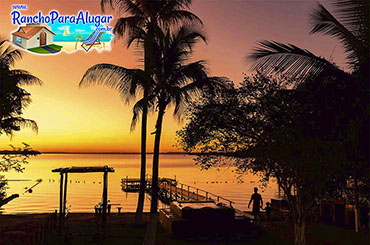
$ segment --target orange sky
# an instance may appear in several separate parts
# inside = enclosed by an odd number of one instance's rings
[[[16,64],[16,68],[26,69],[45,83],[42,87],[32,86],[26,88],[32,95],[33,102],[25,112],[24,117],[35,120],[39,127],[38,135],[26,129],[16,133],[11,141],[6,135],[0,136],[0,149],[6,148],[8,144],[19,145],[22,141],[41,151],[102,152],[140,152],[140,127],[130,134],[131,106],[124,105],[117,92],[101,86],[79,89],[78,84],[85,71],[96,63],[111,63],[130,68],[139,67],[134,51],[125,49],[122,39],[112,42],[112,50],[99,53],[94,50],[88,53],[81,50],[72,54],[63,53],[50,56],[41,56],[28,53],[24,55],[24,59]],[[311,0],[281,1],[277,0],[194,0],[191,10],[203,20],[209,40],[208,45],[198,45],[195,51],[194,59],[205,59],[209,61],[212,75],[225,76],[237,83],[243,80],[243,73],[250,73],[249,65],[244,61],[244,57],[248,54],[258,40],[265,39],[293,43],[327,58],[331,56],[340,67],[345,65],[343,50],[338,44],[332,55],[333,48],[340,42],[334,39],[317,35],[309,35],[309,25],[308,16],[317,1]],[[41,10],[45,14],[54,9],[63,15],[76,14],[80,10],[88,11],[92,14],[100,14],[100,0],[13,1],[2,0],[0,11],[1,36],[10,38],[10,33],[18,27],[12,25],[10,15],[12,4],[28,4],[28,10],[21,13],[29,15],[34,14]],[[175,151],[175,134],[184,124],[178,123],[173,117],[170,108],[165,117],[161,148],[162,152]],[[148,151],[152,152],[154,136],[149,134],[154,130],[155,117],[151,115],[148,124]],[[328,6],[327,1],[321,1],[324,5]]]

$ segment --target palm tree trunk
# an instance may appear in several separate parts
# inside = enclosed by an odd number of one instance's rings
[[[141,165],[140,180],[140,184],[138,200],[137,208],[135,216],[133,222],[134,225],[139,225],[143,224],[143,212],[145,196],[146,184],[146,148],[147,126],[147,118],[148,108],[146,104],[143,109],[142,115],[141,136]],[[144,95],[144,99],[147,95],[147,92],[145,90]]]
[[[160,140],[161,135],[163,118],[164,114],[164,108],[162,111],[160,108],[159,112],[156,127],[155,143],[154,148],[153,162],[152,179],[152,195],[151,208],[150,212],[152,213],[156,213],[158,208],[158,192],[159,188],[158,183],[159,160]]]
[[[133,224],[139,225],[143,223],[143,211],[145,195],[146,183],[145,176],[146,178],[146,145],[147,127],[147,123],[148,105],[147,102],[144,106],[142,114],[141,147],[141,163],[140,182],[140,186],[136,213],[133,222]],[[144,42],[144,68],[145,72],[150,73],[151,71],[151,48],[152,43],[148,42],[148,37]],[[147,98],[149,93],[147,88],[144,88],[144,93],[143,98]]]
[[[158,116],[156,124],[156,130],[154,148],[152,178],[152,197],[151,202],[150,217],[149,222],[144,240],[144,245],[154,245],[156,240],[156,234],[158,219],[158,194],[159,188],[158,183],[159,161],[160,140],[162,128],[162,124],[165,111],[165,106],[160,103],[159,108]]]

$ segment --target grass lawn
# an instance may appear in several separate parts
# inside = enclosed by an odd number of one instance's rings
[[[53,45],[48,45],[48,47],[50,47],[58,51],[60,51],[61,50],[63,46],[52,44]]]
[[[318,244],[326,244],[345,245],[349,244],[353,245],[370,244],[370,239],[369,232],[363,232],[363,231],[358,234],[354,232],[354,230],[347,229],[330,225],[328,225],[321,223],[313,223],[308,226],[307,231],[307,236],[314,242]]]
[[[35,47],[37,48],[32,48],[28,49],[29,51],[40,54],[49,54],[53,53],[41,47]],[[57,53],[61,51],[62,47],[62,46],[57,45],[53,44],[51,45],[46,46],[50,48],[51,48],[57,52],[54,53]]]
[[[308,245],[370,245],[370,236],[369,232],[364,231],[357,233],[352,229],[348,229],[318,222],[319,223],[308,223],[306,231],[306,240]],[[264,244],[293,244],[294,239],[293,232],[291,227],[284,223],[279,223],[265,228],[269,236],[275,236],[287,239],[287,243],[274,242],[270,243],[268,242]],[[262,237],[261,240],[266,238],[267,237]],[[262,244],[264,243],[255,243],[258,244]]]
[[[86,244],[126,244],[141,245],[146,231],[146,224],[139,226],[132,226],[130,223],[134,215],[133,213],[125,213],[120,215],[112,214],[108,217],[106,233],[106,238],[103,240],[101,230],[97,224],[94,214],[82,214],[72,213],[69,217],[67,230],[64,237],[58,237],[56,230],[49,233],[46,237],[46,244],[69,244],[73,245]],[[287,224],[280,223],[276,223],[260,229],[260,232],[246,231],[242,234],[234,233],[231,237],[225,238],[220,236],[208,237],[202,237],[183,239],[175,239],[165,232],[159,224],[157,231],[157,240],[156,244],[163,245],[183,245],[190,244],[197,245],[216,244],[220,245],[225,244],[231,245],[238,244],[263,245],[275,244],[294,245],[292,231]],[[47,214],[36,214],[32,215],[0,215],[0,244],[7,245],[28,244],[29,240],[29,235],[38,230],[45,220]],[[315,223],[307,225],[307,244],[311,245],[343,245],[347,244],[354,245],[369,245],[369,232],[355,233],[353,230],[341,228],[330,225],[319,223]],[[147,223],[149,214],[145,214],[144,217]]]
[[[50,52],[40,47],[36,47],[36,48],[27,49],[30,51],[35,53],[44,54],[50,54]]]

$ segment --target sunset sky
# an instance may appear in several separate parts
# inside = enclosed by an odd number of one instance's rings
[[[33,102],[25,112],[24,117],[35,120],[40,128],[37,135],[27,128],[16,133],[11,141],[6,135],[0,135],[0,149],[7,148],[8,144],[18,145],[22,142],[26,142],[36,149],[42,151],[95,152],[140,152],[140,127],[130,134],[131,105],[125,105],[116,91],[100,86],[79,89],[78,83],[87,69],[96,63],[110,63],[134,69],[140,65],[134,49],[126,50],[123,40],[116,40],[112,43],[112,50],[99,53],[95,50],[86,53],[82,50],[72,54],[62,53],[56,55],[44,56],[26,53],[23,59],[17,63],[15,68],[25,69],[41,79],[45,85],[25,87],[31,93]],[[243,58],[256,46],[256,41],[264,39],[290,43],[309,50],[315,54],[328,58],[332,56],[333,61],[342,68],[345,64],[343,50],[337,40],[319,35],[309,35],[309,14],[315,6],[316,0],[292,0],[286,1],[270,0],[194,0],[190,10],[202,19],[209,40],[208,45],[200,44],[196,47],[193,59],[208,59],[212,75],[226,76],[237,84],[243,80],[243,73],[251,74],[250,65]],[[27,1],[15,1],[1,0],[0,16],[1,36],[10,39],[10,33],[18,28],[11,23],[11,4],[28,4],[28,9],[21,14],[34,15],[40,10],[45,14],[52,10],[58,10],[61,15],[77,14],[79,10],[88,11],[92,14],[100,14],[100,0],[63,0],[47,1],[43,0]],[[176,151],[175,132],[185,125],[174,120],[171,107],[165,117],[161,148],[161,152]],[[149,134],[154,131],[155,115],[151,115],[148,124],[148,153],[153,151],[154,136]],[[327,0],[320,2],[331,10]],[[112,14],[109,10],[106,14]]]

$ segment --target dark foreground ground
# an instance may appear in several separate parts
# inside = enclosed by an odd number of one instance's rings
[[[45,244],[134,244],[141,244],[146,230],[146,225],[133,227],[130,223],[134,214],[130,213],[125,213],[120,215],[114,214],[108,217],[107,229],[105,240],[102,236],[102,232],[98,225],[94,214],[70,214],[68,222],[68,227],[63,238],[58,237],[56,229],[46,232],[45,240]],[[261,227],[252,232],[236,233],[227,238],[221,236],[203,237],[198,237],[189,239],[175,239],[170,236],[159,226],[157,232],[157,244],[161,245],[204,244],[249,244],[253,245],[268,244],[293,244],[293,237],[287,224],[281,223],[274,223],[270,225]],[[31,244],[35,243],[35,234],[40,235],[40,227],[45,224],[46,217],[51,216],[47,214],[33,214],[31,215],[0,215],[0,244],[4,245]],[[358,234],[351,230],[337,227],[320,223],[309,224],[307,230],[307,236],[308,244],[328,245],[333,244],[343,245],[348,244],[369,244],[369,233],[362,232]],[[148,214],[145,214],[145,220],[148,221]]]

